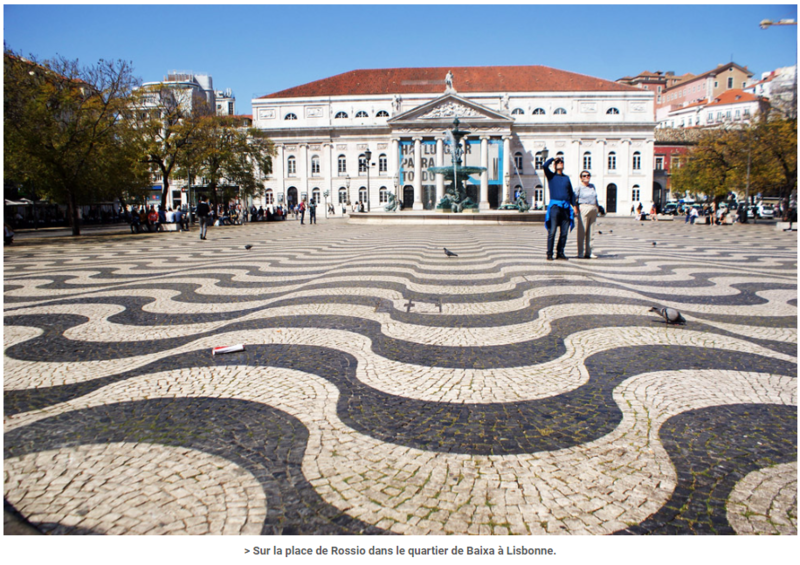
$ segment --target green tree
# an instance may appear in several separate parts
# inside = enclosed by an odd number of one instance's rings
[[[225,202],[237,196],[243,197],[256,195],[263,191],[263,185],[259,179],[259,175],[269,175],[272,170],[273,143],[257,128],[246,128],[241,125],[241,119],[234,116],[210,116],[200,120],[188,152],[185,165],[181,169],[181,174],[191,173],[205,178],[211,199],[214,203]]]
[[[702,133],[681,166],[672,168],[671,177],[673,190],[677,192],[686,191],[693,194],[702,194],[719,200],[725,198],[729,192],[751,196],[757,193],[767,196],[787,197],[797,189],[797,120],[785,119],[769,120],[765,117],[744,126],[712,129]]]
[[[125,120],[120,119],[130,101],[130,95],[136,83],[130,63],[123,61],[100,61],[93,66],[81,67],[78,62],[59,57],[39,63],[34,59],[24,59],[6,47],[4,53],[4,179],[23,186],[35,186],[38,195],[67,206],[73,235],[80,235],[79,206],[120,197],[126,192],[144,190],[149,180],[146,167],[137,153],[129,144],[132,134]]]
[[[146,85],[136,91],[136,99],[128,119],[137,132],[142,154],[151,168],[161,173],[163,184],[161,202],[166,204],[169,193],[171,177],[177,172],[188,156],[203,119],[211,115],[211,109],[206,100],[196,90],[183,88],[167,83],[161,83],[154,85]]]

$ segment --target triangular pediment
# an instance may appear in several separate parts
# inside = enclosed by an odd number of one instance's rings
[[[448,94],[411,109],[391,118],[387,122],[392,125],[411,124],[421,125],[426,123],[451,122],[457,117],[460,121],[465,119],[472,123],[479,122],[511,124],[513,120],[508,116],[487,107],[453,94]]]

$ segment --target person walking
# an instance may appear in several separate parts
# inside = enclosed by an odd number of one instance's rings
[[[564,162],[561,156],[547,160],[544,164],[545,174],[548,180],[550,200],[546,213],[545,224],[548,231],[547,248],[547,260],[553,260],[553,254],[556,232],[559,231],[556,259],[561,260],[567,260],[565,253],[568,231],[574,228],[574,214],[575,200],[572,186],[569,177],[563,174]],[[555,173],[550,168],[550,163],[554,163]]]
[[[312,198],[309,202],[308,208],[309,210],[309,224],[316,224],[316,211],[317,205],[316,200]]]
[[[592,226],[596,221],[600,207],[595,186],[590,182],[591,173],[585,169],[580,175],[581,182],[575,191],[575,199],[576,203],[575,210],[578,222],[577,239],[577,257],[586,259],[597,258],[591,251],[591,238]]]
[[[200,240],[206,240],[206,236],[209,219],[210,208],[206,200],[206,196],[201,196],[198,204],[196,209],[196,213],[198,217],[200,225]]]

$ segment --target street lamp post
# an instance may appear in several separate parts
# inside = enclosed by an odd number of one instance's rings
[[[349,188],[350,188],[351,180],[349,174],[345,176],[346,194],[347,199],[346,203],[348,207],[351,206],[351,202]]]
[[[398,198],[399,184],[399,173],[395,173],[393,177],[393,183],[395,202],[395,206],[393,211],[396,212],[399,206]]]
[[[547,210],[547,200],[548,196],[547,183],[547,179],[545,171],[545,167],[544,163],[547,161],[549,154],[549,150],[544,146],[541,152],[542,162],[542,171],[543,193],[543,201],[544,209]]]
[[[370,212],[370,177],[371,159],[372,153],[368,147],[364,154],[366,163],[367,183],[367,212]]]

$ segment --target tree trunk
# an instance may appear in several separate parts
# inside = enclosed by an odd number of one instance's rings
[[[169,188],[170,186],[168,177],[165,174],[163,177],[163,185],[161,202],[161,206],[163,206],[165,211],[167,208],[167,200],[169,192]]]
[[[78,214],[78,209],[76,201],[74,194],[70,193],[68,201],[69,212],[70,218],[72,225],[72,236],[80,236],[80,226]]]

